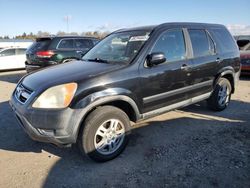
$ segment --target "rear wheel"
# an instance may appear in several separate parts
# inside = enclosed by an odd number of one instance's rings
[[[120,154],[124,150],[126,145],[128,141],[128,137],[130,132],[130,122],[128,117],[125,112],[124,112],[118,108],[110,106],[104,106],[98,108],[91,113],[86,119],[83,127],[80,133],[78,140],[78,144],[81,151],[86,154],[92,159],[96,161],[102,162],[110,160],[114,158]]]
[[[231,97],[232,88],[231,84],[228,79],[224,78],[220,78],[217,83],[213,92],[209,99],[207,101],[209,108],[216,111],[221,111],[225,109],[229,104]]]

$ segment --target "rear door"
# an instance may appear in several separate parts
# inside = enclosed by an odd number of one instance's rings
[[[216,52],[215,45],[215,44],[209,33],[204,29],[188,29],[188,31],[192,47],[193,54],[192,65],[192,72],[191,70],[192,77],[191,77],[193,88],[192,92],[189,93],[189,98],[190,98],[211,92],[215,75],[216,75],[220,61],[219,57]]]
[[[16,68],[25,68],[25,62],[26,58],[25,54],[26,50],[25,48],[17,48],[16,50],[15,48],[15,52],[16,56],[15,54],[16,59],[16,63],[15,64]]]
[[[75,59],[75,58],[79,59],[80,56],[79,55],[77,52],[77,48],[76,50],[75,45],[74,39],[75,40],[74,38],[63,38],[65,39],[61,39],[58,44],[55,51],[57,55],[58,53],[60,57],[60,61],[62,61],[66,59]]]

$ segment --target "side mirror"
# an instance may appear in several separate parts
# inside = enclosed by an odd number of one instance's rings
[[[158,53],[153,53],[148,55],[147,58],[147,66],[152,67],[152,66],[160,64],[166,62],[166,59],[164,53],[158,52],[160,53],[156,52]]]

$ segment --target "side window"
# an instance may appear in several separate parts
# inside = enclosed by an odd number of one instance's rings
[[[22,55],[26,53],[26,49],[22,48],[18,48],[17,50],[16,48],[16,55]]]
[[[99,43],[100,40],[96,39],[93,39],[92,41],[94,44],[95,46],[98,42]]]
[[[191,29],[188,30],[190,37],[191,41],[194,55],[194,57],[200,57],[204,56],[209,55],[211,54],[209,42],[212,42],[213,45],[213,42],[208,40],[208,38],[205,30]],[[214,48],[214,45],[211,47]]]
[[[93,47],[94,45],[92,41],[88,39],[75,39],[75,48],[80,49],[87,49],[87,50]]]
[[[5,50],[1,52],[1,56],[10,56],[15,55],[15,49],[8,49],[6,50]]]
[[[74,48],[74,44],[73,39],[65,39],[61,40],[61,42],[59,44],[58,49],[73,49]]]
[[[214,36],[214,37],[221,48],[223,52],[232,52],[236,50],[238,50],[238,48],[233,37],[231,35],[226,29],[222,28],[214,28],[216,29],[211,29],[212,33]]]
[[[157,52],[163,52],[167,60],[167,62],[174,61],[182,60],[185,59],[186,55],[185,43],[183,34],[182,29],[173,29],[175,30],[170,30],[163,33],[157,41],[154,46],[151,52],[152,53]]]

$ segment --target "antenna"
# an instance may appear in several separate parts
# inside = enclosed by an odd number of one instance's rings
[[[69,33],[69,22],[72,18],[72,16],[71,15],[67,15],[65,16],[64,17],[65,22],[66,20],[66,25],[67,33]]]

